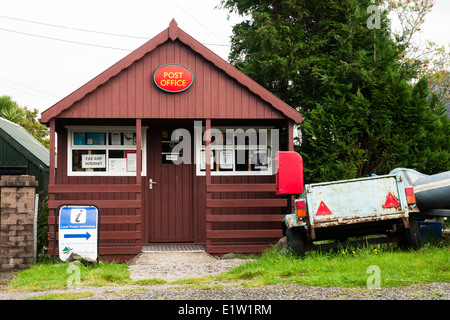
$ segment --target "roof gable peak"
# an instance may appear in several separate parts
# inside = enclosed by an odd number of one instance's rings
[[[172,19],[169,25],[169,38],[173,41],[174,41],[178,38],[179,30],[177,22],[176,23],[175,19]]]

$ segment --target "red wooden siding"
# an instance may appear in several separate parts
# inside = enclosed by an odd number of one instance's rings
[[[212,183],[206,186],[208,197],[206,204],[207,211],[206,218],[206,252],[221,254],[231,252],[260,252],[279,240],[282,236],[281,223],[283,218],[282,209],[287,206],[287,200],[275,196],[275,185],[273,177],[212,177]]]
[[[49,185],[49,192],[58,194],[58,200],[49,200],[49,209],[56,209],[60,204],[69,203],[73,204],[80,203],[85,203],[94,204],[101,208],[100,254],[103,259],[110,257],[116,260],[127,260],[137,254],[141,251],[141,214],[137,212],[141,206],[141,201],[136,199],[141,190],[139,185],[129,183],[127,184],[114,184],[102,182],[101,184],[92,183],[80,184],[76,185],[68,184]],[[51,252],[53,249],[55,216],[50,215],[48,220],[49,224],[49,246]]]
[[[207,118],[220,119],[281,119],[285,117],[277,110],[221,71],[179,41],[163,44],[124,70],[107,82],[61,113],[60,118],[132,118],[160,118],[183,119]],[[194,74],[194,81],[191,87],[182,93],[172,94],[165,94],[153,84],[153,73],[160,66],[170,61],[182,64],[189,68]]]
[[[57,161],[58,165],[57,184],[49,184],[49,191],[50,196],[48,207],[53,213],[60,204],[69,203],[73,204],[80,203],[96,204],[101,209],[100,243],[100,255],[103,260],[111,260],[126,261],[141,252],[141,235],[142,215],[141,184],[136,184],[136,177],[67,176],[67,129],[60,129],[58,133],[58,148]],[[55,214],[50,214],[48,219],[49,225],[49,253],[53,252]],[[53,199],[56,193],[57,200]]]
[[[205,203],[206,243],[206,252],[221,254],[231,252],[259,252],[268,247],[282,236],[281,222],[282,218],[282,208],[287,206],[287,199],[276,199],[274,176],[211,176],[210,166],[207,165],[205,177],[206,189]],[[212,126],[211,120],[207,118],[205,125],[207,133]],[[205,135],[206,147],[211,143],[211,135]],[[206,159],[210,157],[209,148],[206,148]]]

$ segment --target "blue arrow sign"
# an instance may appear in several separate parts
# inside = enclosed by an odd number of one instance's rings
[[[88,257],[92,259],[98,259],[99,233],[99,215],[100,213],[98,207],[91,205],[65,204],[60,207],[59,212],[59,256],[62,261],[66,261],[72,252],[74,252],[83,257]],[[67,247],[71,249],[66,251],[62,250]]]
[[[85,238],[85,240],[87,240],[92,236],[87,232],[84,234],[64,234],[64,238]]]

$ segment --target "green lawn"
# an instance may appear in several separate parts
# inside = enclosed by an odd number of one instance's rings
[[[44,264],[37,264],[28,269],[21,272],[14,278],[11,281],[10,285],[13,290],[24,291],[37,291],[66,288],[80,286],[109,286],[129,284],[130,280],[128,268],[127,264],[113,263],[100,263],[99,265],[85,266],[81,264],[77,265],[78,269],[72,268],[66,263],[59,263],[55,264],[48,263]]]
[[[343,250],[324,253],[316,252],[307,252],[305,259],[300,259],[289,254],[280,254],[274,249],[266,251],[261,258],[252,263],[244,264],[225,274],[216,277],[217,280],[248,280],[249,285],[285,283],[290,283],[314,286],[363,287],[367,285],[367,279],[375,273],[368,268],[372,266],[378,267],[381,287],[390,286],[399,286],[419,283],[450,282],[450,253],[448,247],[426,246],[416,251],[404,251],[372,247]]]
[[[244,285],[261,285],[283,283],[290,283],[314,286],[365,287],[368,279],[373,273],[367,270],[371,266],[378,268],[381,287],[401,286],[419,283],[442,282],[450,282],[450,254],[448,246],[441,245],[437,246],[427,245],[416,251],[402,251],[386,246],[340,250],[326,253],[316,252],[307,252],[305,259],[301,259],[286,253],[279,253],[275,248],[266,251],[253,262],[248,262],[224,274],[200,279],[189,279],[188,283],[207,283],[214,280],[240,282]],[[71,286],[113,286],[131,284],[141,285],[152,284],[156,285],[168,283],[164,280],[152,279],[136,282],[131,281],[127,264],[115,263],[103,263],[87,267],[79,264],[79,269],[72,269],[65,263],[58,263],[54,265],[50,264],[37,264],[30,268],[19,273],[10,283],[10,289],[20,291],[37,291],[67,288]]]

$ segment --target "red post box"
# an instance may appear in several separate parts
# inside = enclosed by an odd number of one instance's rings
[[[303,169],[303,162],[302,158],[300,154],[294,151],[278,151],[276,159],[277,164],[276,181],[276,194],[279,195],[285,194],[290,195],[300,194],[304,188]]]

